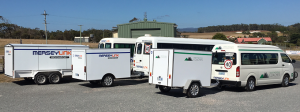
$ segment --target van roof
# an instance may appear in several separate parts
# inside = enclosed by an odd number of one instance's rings
[[[143,40],[150,40],[158,42],[171,43],[179,43],[194,44],[200,44],[198,43],[205,44],[235,44],[232,42],[222,40],[218,40],[204,39],[199,39],[185,38],[181,38],[167,37],[163,37],[147,36],[137,37],[137,42],[141,42]]]
[[[71,45],[57,44],[7,44],[6,47],[14,46],[15,47],[83,47],[87,45]]]
[[[235,46],[235,48],[242,49],[246,49],[261,50],[268,50],[266,49],[273,50],[278,50],[282,51],[283,50],[279,48],[279,47],[271,45],[267,45],[255,44],[229,44],[231,45],[227,44],[218,44],[217,46],[216,44],[214,48],[221,46]]]

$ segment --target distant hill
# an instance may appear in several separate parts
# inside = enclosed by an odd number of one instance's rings
[[[178,31],[181,32],[197,32],[198,30],[198,28],[178,28]]]

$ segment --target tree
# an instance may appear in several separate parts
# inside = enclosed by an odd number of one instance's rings
[[[212,39],[223,40],[227,40],[226,36],[222,33],[216,33],[213,37]]]
[[[296,44],[297,44],[298,39],[299,41],[300,35],[299,33],[294,33],[296,34],[291,34],[290,37],[290,42]]]
[[[273,43],[276,43],[278,39],[278,34],[274,31],[270,32],[272,33],[268,33],[268,35],[272,40]]]
[[[261,37],[265,37],[265,34],[260,32],[256,33],[254,33],[253,32],[252,37],[259,37],[257,36]]]

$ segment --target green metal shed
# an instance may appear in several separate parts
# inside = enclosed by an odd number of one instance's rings
[[[118,26],[118,37],[121,38],[136,38],[142,36],[143,36],[146,34],[150,34],[153,36],[171,37],[175,37],[176,35],[176,29],[177,25],[175,23],[157,22],[155,20],[153,21],[147,21],[147,19],[146,19],[143,21],[129,23],[116,25]]]

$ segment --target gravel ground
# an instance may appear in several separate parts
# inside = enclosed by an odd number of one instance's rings
[[[181,89],[173,89],[167,94],[162,93],[152,85],[147,84],[148,79],[135,79],[117,80],[115,83],[116,85],[112,87],[108,87],[92,86],[87,82],[75,80],[65,80],[60,84],[52,84],[39,86],[34,84],[33,82],[26,82],[25,80],[12,82],[13,83],[0,83],[0,112],[13,111],[131,111],[202,111],[273,111],[289,111],[293,112],[300,111],[300,99],[299,95],[300,87],[299,85],[300,79],[298,78],[287,87],[282,87],[279,85],[275,85],[261,86],[256,88],[256,91],[251,92],[247,92],[242,88],[229,87],[222,91],[215,88],[201,88],[201,96],[197,98],[186,98]],[[298,61],[295,65],[296,71],[300,72],[300,64]]]

